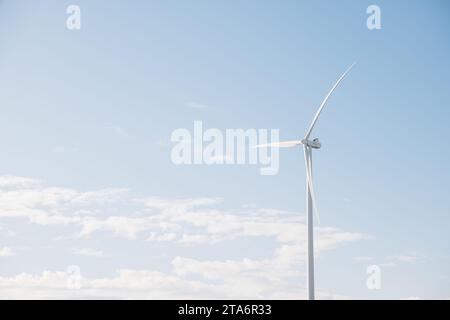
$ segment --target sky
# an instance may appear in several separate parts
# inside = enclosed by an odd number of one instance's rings
[[[260,176],[259,165],[175,165],[171,160],[171,132],[182,127],[192,131],[196,119],[206,128],[279,129],[281,140],[301,139],[324,95],[347,67],[356,61],[355,67],[331,98],[312,134],[322,142],[322,148],[314,153],[314,186],[321,223],[315,223],[316,289],[319,299],[450,299],[450,149],[449,102],[450,94],[450,4],[446,1],[323,1],[81,1],[0,1],[0,298],[73,298],[155,299],[194,298],[305,299],[305,173],[302,149],[281,149],[278,175]],[[74,4],[81,8],[81,30],[68,30],[66,7]],[[367,6],[374,4],[381,9],[381,30],[367,29]],[[367,269],[375,264],[379,271],[379,288],[369,288]]]

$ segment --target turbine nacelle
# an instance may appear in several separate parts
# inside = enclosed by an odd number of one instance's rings
[[[314,149],[320,149],[321,147],[321,143],[320,143],[318,138],[316,138],[312,140],[307,139],[303,139],[302,141],[302,145],[303,144],[310,147]]]

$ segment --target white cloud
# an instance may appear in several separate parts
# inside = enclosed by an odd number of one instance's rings
[[[417,261],[419,257],[418,257],[417,253],[413,252],[409,252],[411,253],[402,254],[391,256],[388,257],[389,260],[406,263],[412,263]]]
[[[0,224],[0,233],[3,237],[8,238],[14,237],[16,236],[16,232],[12,230],[8,230],[3,224]]]
[[[81,249],[77,249],[73,250],[73,254],[78,255],[96,257],[104,257],[105,255],[105,253],[103,251],[94,249],[92,248],[79,248]]]
[[[355,260],[358,262],[366,262],[375,260],[375,257],[367,256],[358,256],[360,257],[356,257]]]
[[[139,233],[153,228],[157,228],[157,226],[153,225],[148,219],[136,217],[132,218],[121,216],[112,216],[105,219],[91,218],[85,218],[81,220],[82,229],[78,235],[81,237],[89,237],[92,233],[104,230],[112,232],[116,235],[129,239],[135,239]]]
[[[381,267],[392,267],[396,266],[396,263],[392,261],[387,261],[389,262],[386,262],[378,264],[377,265]]]
[[[81,274],[81,288],[72,290],[69,286],[72,274],[65,271],[45,271],[40,274],[23,273],[9,277],[0,277],[0,299],[149,299],[296,299],[303,299],[307,296],[305,290],[299,288],[298,283],[281,282],[277,283],[277,279],[267,279],[262,275],[258,278],[253,275],[251,270],[259,268],[258,263],[247,261],[237,263],[227,263],[216,265],[227,268],[227,273],[235,277],[236,271],[241,268],[247,269],[251,277],[247,279],[244,274],[236,278],[230,278],[221,283],[198,280],[190,280],[176,274],[169,274],[153,270],[135,270],[125,269],[117,270],[113,277],[87,278]],[[317,299],[345,299],[349,297],[329,293],[318,290]],[[211,275],[213,279],[217,279],[215,275]]]
[[[188,102],[187,101],[186,106],[192,109],[205,109],[210,108],[207,105],[195,102]]]
[[[0,176],[0,189],[9,188],[32,188],[38,186],[40,183],[40,181],[35,179],[23,177],[14,176],[10,175],[4,175]]]
[[[109,210],[106,205],[118,204],[125,199],[127,192],[125,189],[108,189],[85,192],[81,192],[73,189],[53,187],[46,187],[35,183],[36,180],[28,179],[13,179],[7,178],[9,188],[4,188],[0,189],[0,217],[19,218],[27,218],[30,222],[43,225],[56,225],[81,224],[83,220],[79,215],[88,215],[92,213],[98,212],[98,209]],[[18,188],[17,185],[21,186],[27,181],[26,187]],[[15,187],[10,187],[12,183]]]
[[[4,247],[0,248],[0,257],[8,257],[14,255],[14,253],[12,249],[8,247]]]
[[[183,234],[183,235],[180,240],[181,243],[189,244],[202,243],[214,243],[217,241],[212,241],[212,239],[210,236],[203,234]]]
[[[78,153],[79,151],[79,149],[75,147],[67,146],[56,146],[51,150],[55,153],[64,154],[71,154]]]
[[[165,140],[159,139],[154,142],[155,145],[162,148],[166,148],[171,146],[171,144],[169,140]]]
[[[384,262],[380,263],[377,263],[378,266],[383,267],[394,267],[400,264],[401,263],[412,263],[416,262],[419,258],[418,254],[415,252],[410,252],[396,255],[392,255],[385,257]],[[375,261],[376,259],[375,257],[367,256],[360,256],[362,257],[357,257],[354,259],[358,262],[364,262]]]
[[[306,228],[303,214],[275,209],[259,208],[255,205],[231,209],[222,208],[224,199],[216,197],[182,198],[136,197],[127,189],[106,189],[87,191],[47,186],[33,183],[33,187],[16,187],[24,185],[19,178],[16,183],[7,183],[10,187],[0,189],[0,218],[19,219],[54,228],[58,226],[71,226],[72,239],[93,237],[98,233],[109,233],[120,238],[146,240],[148,245],[169,246],[186,246],[213,245],[230,240],[236,241],[256,237],[264,237],[271,240],[275,247],[267,257],[258,259],[245,258],[236,260],[202,260],[195,257],[176,256],[172,260],[172,272],[164,273],[153,270],[119,270],[116,276],[108,278],[88,279],[83,278],[83,289],[74,291],[64,288],[68,275],[64,272],[45,272],[41,275],[22,274],[7,278],[0,278],[0,292],[11,297],[71,297],[158,298],[304,298],[303,270],[306,244]],[[329,227],[317,227],[316,232],[315,254],[319,255],[348,243],[370,238],[367,234],[348,232]],[[73,251],[73,254],[99,257],[104,256],[104,251],[83,247]],[[338,297],[331,294],[321,293],[317,295],[327,298]],[[69,239],[66,234],[58,239]]]
[[[31,182],[33,189],[26,188],[0,189],[0,217],[25,218],[31,222],[42,225],[70,225],[80,227],[77,237],[89,237],[98,232],[111,232],[116,236],[132,239],[142,237],[150,241],[174,241],[182,243],[207,243],[212,244],[242,237],[253,237],[260,236],[271,237],[281,243],[291,243],[300,246],[305,246],[305,224],[301,214],[281,210],[247,207],[234,210],[224,210],[217,207],[223,202],[223,198],[187,198],[169,199],[158,197],[133,197],[127,189],[104,189],[92,191],[79,191],[74,189],[36,185],[34,179],[7,177],[5,185],[27,185]],[[316,253],[332,249],[346,242],[358,241],[369,237],[360,233],[346,232],[327,227],[318,227],[317,231]],[[127,214],[123,215],[125,209]]]
[[[206,284],[200,282],[185,280],[153,270],[129,270],[126,269],[117,271],[115,277],[105,278],[95,278],[93,279],[81,277],[81,289],[70,289],[68,285],[71,277],[70,273],[63,271],[45,271],[39,275],[35,275],[24,273],[11,277],[0,277],[0,299],[79,299],[83,298],[88,299],[103,299],[107,298],[116,299],[185,299],[206,298],[204,297],[216,298],[220,297],[220,292],[215,292],[214,288]]]
[[[177,234],[175,233],[163,233],[158,235],[157,233],[153,232],[151,232],[149,237],[145,240],[149,241],[162,242],[168,241],[172,241],[176,239],[177,238]]]
[[[129,132],[128,130],[121,126],[116,125],[112,125],[110,126],[116,135],[121,139],[130,141],[136,139],[136,136]]]

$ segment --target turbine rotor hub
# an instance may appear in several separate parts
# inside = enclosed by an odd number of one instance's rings
[[[306,139],[305,139],[302,141],[304,145],[305,145],[314,149],[320,149],[321,147],[321,143],[320,143],[318,138],[316,138],[312,140]]]

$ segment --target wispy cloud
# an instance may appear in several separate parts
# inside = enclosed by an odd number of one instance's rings
[[[163,140],[161,139],[156,141],[155,140],[154,144],[159,147],[165,148],[170,147],[171,144],[169,140]]]
[[[31,178],[22,177],[9,175],[1,175],[0,178],[0,189],[7,188],[11,189],[12,188],[33,188],[41,184],[40,180],[35,179]]]
[[[416,262],[419,258],[419,257],[416,252],[409,252],[407,253],[390,256],[388,256],[388,260],[395,262],[410,263]]]
[[[358,262],[364,262],[371,261],[375,260],[375,257],[367,256],[358,256],[360,257],[356,257],[355,260]]]
[[[110,125],[109,127],[111,128],[116,135],[118,137],[123,140],[127,140],[129,141],[136,140],[137,137],[133,134],[123,127],[118,125]]]
[[[211,108],[207,105],[196,102],[190,101],[192,102],[187,102],[186,105],[188,108],[201,110],[202,109],[206,109]]]
[[[105,253],[103,251],[94,249],[92,248],[79,248],[81,249],[77,249],[73,250],[73,254],[78,255],[96,257],[104,257],[105,255]]]
[[[285,277],[281,279],[277,276],[265,277],[262,267],[270,266],[265,263],[256,261],[198,262],[194,260],[178,259],[173,261],[175,272],[166,273],[154,270],[119,269],[112,277],[90,278],[81,275],[79,290],[70,287],[72,273],[65,271],[45,271],[40,274],[23,273],[9,277],[0,277],[0,299],[127,299],[287,299],[305,299],[306,291]],[[316,294],[318,299],[346,299],[347,297],[318,290]],[[189,273],[198,273],[215,281],[211,282],[204,279],[194,280],[183,277],[182,272]],[[227,275],[222,282],[216,281]],[[219,269],[211,270],[217,266],[225,269]],[[180,265],[186,263],[185,268]]]
[[[256,205],[242,206],[234,209],[224,208],[225,199],[218,197],[203,197],[183,198],[147,196],[136,196],[128,189],[104,189],[87,191],[36,184],[34,179],[7,177],[0,189],[0,217],[24,220],[50,228],[61,226],[72,226],[61,230],[71,230],[65,239],[71,236],[71,241],[85,241],[99,232],[108,233],[120,238],[145,241],[149,245],[182,247],[186,246],[213,245],[230,241],[243,241],[250,238],[265,237],[276,247],[265,258],[255,259],[246,258],[234,260],[205,260],[193,257],[172,256],[172,271],[163,273],[155,270],[120,270],[113,278],[83,279],[83,289],[75,293],[71,290],[64,290],[69,274],[59,271],[46,271],[41,275],[21,274],[7,278],[0,278],[0,296],[10,294],[10,298],[21,293],[25,297],[63,297],[172,298],[304,298],[304,288],[292,284],[302,275],[300,266],[304,265],[306,247],[305,220],[299,213],[269,208],[261,208]],[[370,239],[369,235],[356,232],[350,232],[330,227],[317,227],[316,232],[315,254],[319,255],[352,242]],[[104,257],[104,251],[88,247],[73,249],[72,254],[95,257]],[[322,297],[336,297],[331,294],[319,293]],[[195,276],[198,280],[188,280]]]
[[[12,249],[8,247],[1,247],[0,250],[0,257],[8,257],[14,255],[14,253]]]
[[[151,232],[149,236],[146,240],[147,241],[161,242],[172,241],[176,240],[177,236],[177,234],[172,232],[173,233],[163,233],[159,234],[154,232]]]
[[[51,150],[55,153],[62,154],[71,154],[78,153],[79,151],[79,149],[75,147],[67,146],[56,146]]]
[[[396,266],[400,263],[412,263],[416,262],[419,258],[419,255],[415,252],[408,252],[406,253],[386,256],[385,258],[380,261],[384,261],[380,263],[377,263],[378,266],[385,267],[392,267]],[[377,259],[376,257],[368,256],[361,256],[354,259],[358,262],[372,262],[376,263]]]
[[[0,217],[25,218],[33,223],[43,225],[73,225],[81,227],[77,237],[88,237],[99,231],[109,231],[118,236],[130,239],[141,237],[149,241],[176,241],[182,243],[215,243],[243,237],[261,236],[272,237],[279,243],[291,243],[301,246],[305,246],[305,224],[299,214],[280,210],[261,208],[241,208],[233,210],[225,210],[215,207],[223,202],[223,198],[183,198],[135,197],[127,189],[106,189],[84,192],[72,189],[33,184],[33,189],[28,188],[11,190],[5,189],[0,190]],[[319,236],[316,246],[317,253],[328,250],[345,243],[369,238],[368,235],[351,232],[343,232],[338,229],[320,226],[317,230]],[[16,179],[8,176],[8,181],[22,181],[33,182],[33,179]],[[121,214],[125,207],[128,211],[126,215]]]

